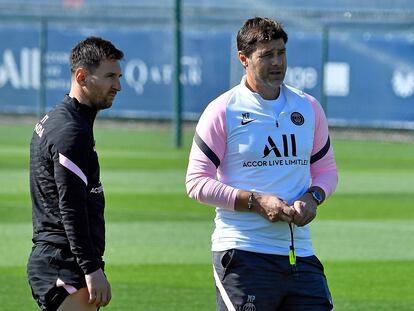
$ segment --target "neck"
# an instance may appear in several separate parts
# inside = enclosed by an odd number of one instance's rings
[[[254,81],[252,81],[246,77],[245,85],[248,88],[253,92],[254,92],[260,95],[263,99],[268,100],[272,100],[277,99],[280,93],[280,87],[268,87],[256,84]]]
[[[92,107],[88,98],[80,86],[72,85],[71,88],[69,95],[70,97],[74,98],[80,103],[88,106],[92,108]]]

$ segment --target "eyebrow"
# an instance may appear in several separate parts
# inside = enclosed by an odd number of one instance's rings
[[[286,47],[282,47],[284,48],[271,48],[267,50],[265,50],[261,53],[264,54],[271,52],[269,53],[271,53],[275,51],[286,51]]]
[[[109,72],[105,74],[105,76],[110,77],[115,76],[122,77],[122,73],[118,74],[113,72]]]
[[[269,48],[268,50],[264,50],[263,54],[264,53],[276,51],[285,51],[286,49],[286,47],[282,47],[284,48]]]

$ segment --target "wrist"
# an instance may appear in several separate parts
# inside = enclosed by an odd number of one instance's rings
[[[251,199],[250,197],[252,193],[251,191],[239,190],[237,194],[234,209],[236,211],[249,211],[249,200],[251,201]],[[251,206],[252,209],[253,207],[253,202],[251,202]]]
[[[306,193],[310,194],[311,198],[314,200],[318,207],[320,205],[324,202],[325,199],[325,195],[324,192],[321,188],[317,187],[311,187]]]
[[[248,210],[251,211],[252,211],[254,198],[254,194],[253,192],[251,193],[250,194],[248,198]]]
[[[239,190],[237,194],[234,209],[235,211],[246,212],[246,211],[251,212],[255,211],[256,207],[258,203],[259,194],[255,192],[251,191]]]

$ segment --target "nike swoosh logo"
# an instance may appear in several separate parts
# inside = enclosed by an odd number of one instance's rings
[[[245,120],[247,121],[243,120],[241,121],[241,125],[246,125],[256,120],[257,119],[252,119],[250,120]]]

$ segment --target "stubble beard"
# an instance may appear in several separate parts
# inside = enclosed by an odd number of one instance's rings
[[[279,88],[282,84],[284,80],[284,76],[279,79],[272,79],[268,73],[265,77],[260,77],[259,80],[262,85],[266,88],[270,90],[274,89],[275,90]]]
[[[93,107],[95,107],[95,109],[99,111],[100,110],[104,110],[109,108],[112,106],[114,98],[111,98],[105,97],[91,102]]]

